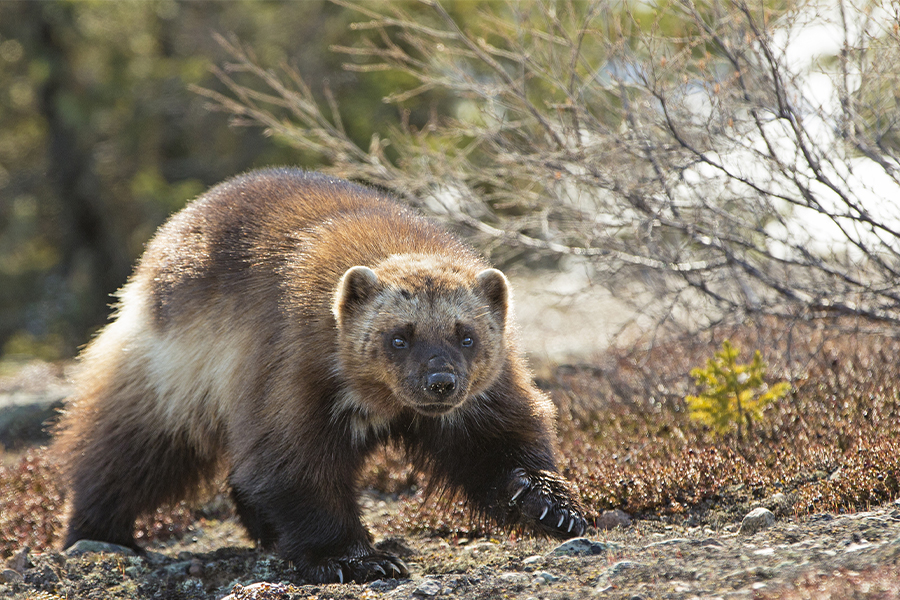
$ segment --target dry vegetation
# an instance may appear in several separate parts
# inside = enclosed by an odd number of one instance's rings
[[[560,435],[566,473],[578,484],[585,503],[594,514],[616,507],[642,519],[666,519],[717,526],[736,522],[749,506],[782,492],[784,499],[768,504],[780,515],[863,510],[900,496],[900,445],[895,428],[900,419],[900,389],[891,358],[900,354],[900,340],[878,331],[867,331],[850,322],[815,323],[766,322],[658,345],[649,350],[617,351],[598,356],[594,364],[544,367],[538,380],[560,407]],[[770,377],[792,382],[791,394],[767,408],[764,418],[741,442],[734,436],[721,437],[689,419],[683,397],[694,390],[689,371],[710,356],[725,335],[746,352],[760,348],[769,365]],[[63,498],[56,474],[40,449],[27,453],[17,464],[0,468],[0,557],[7,558],[25,544],[37,551],[48,549],[60,540]],[[365,486],[401,497],[400,512],[377,532],[383,535],[422,531],[442,535],[474,535],[482,528],[469,522],[461,505],[445,498],[425,498],[419,479],[393,450],[377,454],[365,475]],[[221,497],[214,503],[193,509],[183,504],[140,522],[140,538],[159,539],[184,534],[193,519],[209,515],[222,516]]]

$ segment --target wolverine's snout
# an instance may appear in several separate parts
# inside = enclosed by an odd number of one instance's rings
[[[447,372],[433,372],[428,375],[425,388],[427,392],[433,395],[445,397],[450,395],[456,390],[457,384],[457,377],[453,373]]]

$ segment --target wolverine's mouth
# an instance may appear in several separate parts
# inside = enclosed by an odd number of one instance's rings
[[[418,404],[414,407],[416,411],[423,415],[433,417],[441,416],[454,410],[457,406],[457,404],[440,402],[433,402],[435,403]]]

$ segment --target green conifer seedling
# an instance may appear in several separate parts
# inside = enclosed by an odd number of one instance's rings
[[[769,404],[785,395],[791,386],[786,382],[780,382],[768,388],[764,381],[766,366],[759,351],[755,352],[752,362],[748,364],[740,364],[736,361],[741,351],[726,340],[722,344],[722,350],[715,353],[714,358],[708,359],[706,368],[695,368],[689,373],[702,390],[698,396],[689,395],[685,398],[691,418],[709,425],[717,434],[724,434],[736,428],[738,441],[742,439],[744,428],[749,432],[753,422],[761,420],[763,409]]]

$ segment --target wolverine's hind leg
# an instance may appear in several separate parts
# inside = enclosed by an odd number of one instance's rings
[[[268,521],[263,513],[256,505],[251,496],[234,483],[233,478],[229,478],[229,483],[231,487],[231,495],[238,516],[241,522],[255,542],[260,546],[267,549],[274,547],[277,540],[277,532],[274,526]]]
[[[180,500],[196,488],[200,481],[213,475],[216,459],[203,456],[188,440],[187,436],[162,431],[136,419],[118,418],[114,410],[88,412],[77,408],[63,420],[57,450],[65,454],[62,459],[67,466],[72,505],[64,548],[81,539],[91,539],[114,543],[137,549],[133,534],[134,521],[139,516],[153,511],[162,504]]]

